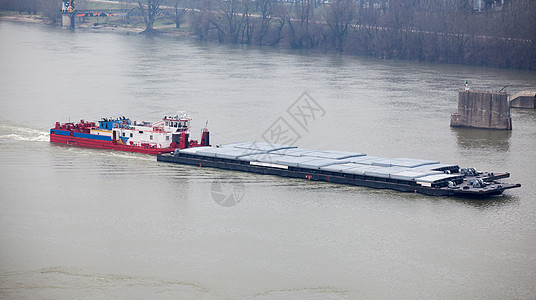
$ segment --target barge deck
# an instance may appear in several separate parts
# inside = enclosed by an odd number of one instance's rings
[[[325,151],[308,150],[286,145],[274,145],[266,143],[250,143],[246,142],[229,144],[216,147],[201,147],[181,149],[174,152],[161,154],[156,157],[158,161],[247,172],[285,177],[352,185],[383,189],[389,189],[404,192],[420,193],[433,196],[446,196],[483,197],[502,194],[506,189],[517,188],[521,184],[511,184],[499,182],[500,179],[508,178],[511,174],[506,173],[477,172],[474,168],[462,169],[457,165],[442,164],[438,161],[423,160],[408,158],[385,158],[369,156],[362,153],[329,150]]]

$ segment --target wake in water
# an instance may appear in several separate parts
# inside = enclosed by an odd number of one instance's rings
[[[0,124],[0,141],[5,140],[19,141],[42,142],[49,142],[49,131],[44,131],[40,129],[30,128],[22,126],[16,126],[4,124]]]
[[[44,130],[9,124],[0,124],[0,142],[18,141],[27,142],[49,142],[49,132]],[[150,161],[155,160],[155,156],[151,155],[135,153],[123,152],[119,151],[98,149],[78,147],[70,147],[66,145],[60,144],[62,146],[67,146],[68,151],[76,151],[81,154],[108,156],[116,157],[124,159],[133,159]]]

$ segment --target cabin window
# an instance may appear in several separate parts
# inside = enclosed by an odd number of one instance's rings
[[[166,136],[166,141],[168,141],[169,140],[169,136]]]
[[[150,135],[150,140],[153,140],[153,135]]]
[[[143,134],[143,131],[139,131],[139,134]]]
[[[124,133],[123,131],[122,136],[125,137],[125,132]]]
[[[130,137],[133,137],[133,133],[130,133]]]
[[[169,126],[169,122],[167,121],[165,121],[165,126]]]

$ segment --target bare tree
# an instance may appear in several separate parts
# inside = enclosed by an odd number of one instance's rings
[[[250,21],[251,12],[250,14],[251,5],[251,1],[249,0],[241,0],[243,8],[242,13],[242,19],[243,23],[241,35],[241,43],[249,44],[251,42],[255,27],[255,22]]]
[[[291,46],[295,48],[310,47],[314,45],[310,29],[310,24],[314,22],[314,0],[296,0],[296,3],[294,7],[294,14],[287,14],[287,21]]]
[[[175,0],[173,1],[174,7],[174,11],[173,20],[174,24],[175,22],[176,28],[180,28],[180,26],[182,23],[187,10],[185,1],[183,0]]]
[[[259,32],[258,39],[258,43],[262,45],[264,39],[270,28],[270,27],[273,17],[274,0],[259,0],[255,2],[260,12],[261,18],[261,26]]]
[[[326,8],[324,15],[324,19],[330,30],[334,48],[338,51],[343,52],[343,45],[344,41],[347,36],[348,30],[351,24],[355,24],[357,13],[357,8],[354,0],[333,0]]]
[[[275,45],[279,43],[282,39],[283,28],[285,27],[289,12],[286,6],[278,2],[273,8],[273,16],[272,20],[275,21],[272,23],[274,27],[270,45]]]
[[[60,11],[60,5],[59,1],[53,0],[41,0],[39,4],[39,8],[38,9],[44,14],[42,15],[46,17],[55,23],[59,21],[61,16]]]
[[[239,39],[239,35],[241,32],[245,17],[246,17],[244,2],[240,0],[216,0],[216,4],[219,9],[218,15],[216,15],[216,18],[212,18],[211,22],[219,32],[222,37],[226,37],[228,41],[234,44],[238,43]],[[220,23],[220,14],[223,15],[224,20]]]
[[[154,23],[159,12],[160,5],[162,4],[163,0],[146,0],[146,5],[141,1],[143,0],[138,0],[138,5],[144,21],[146,27],[143,33],[148,34],[155,34],[156,32],[154,28]]]
[[[194,9],[191,16],[190,21],[190,25],[191,29],[195,35],[204,40],[209,38],[209,33],[210,29],[211,21],[213,17],[213,13],[212,0],[200,0],[190,4],[196,4],[196,6],[191,7]]]
[[[24,12],[30,14],[36,14],[40,7],[40,6],[37,0],[27,0],[23,1],[11,0],[2,0],[4,1],[0,1],[0,8],[9,10],[18,11],[20,15]]]

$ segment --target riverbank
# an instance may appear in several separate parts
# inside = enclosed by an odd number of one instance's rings
[[[84,22],[76,22],[76,29],[84,29],[104,31],[110,31],[130,33],[142,33],[145,29],[128,24],[121,24],[102,22],[92,22],[86,21]],[[2,12],[0,15],[0,21],[5,21],[23,23],[43,24],[44,25],[61,26],[61,24],[50,20],[50,19],[37,15],[20,14],[11,12]],[[192,34],[186,31],[180,30],[170,26],[154,27],[158,34],[162,36],[181,37],[194,37]]]
[[[0,12],[0,20],[5,21],[16,22],[29,23],[44,24],[48,25],[57,24],[49,19],[38,15],[19,14],[14,12]]]
[[[289,12],[284,16],[263,20],[259,16],[250,14],[251,19],[236,20],[230,25],[221,17],[225,12],[206,10],[202,13],[192,10],[182,20],[180,28],[176,28],[175,21],[169,16],[158,19],[154,26],[157,35],[175,37],[187,37],[220,43],[271,46],[282,48],[303,49],[325,53],[336,52],[351,56],[367,56],[383,59],[474,66],[492,67],[506,69],[520,69],[532,71],[536,70],[536,52],[531,39],[510,38],[500,37],[497,30],[493,28],[481,33],[456,30],[451,35],[447,27],[442,31],[412,30],[395,30],[387,26],[375,26],[356,25],[336,40],[330,34],[330,28],[325,21],[311,21],[311,28],[297,30],[300,24]],[[138,14],[125,19],[118,16],[100,17],[80,17],[75,20],[77,29],[139,33],[143,33],[145,29],[144,22]],[[1,19],[19,22],[58,24],[43,17],[9,12],[0,12]]]

